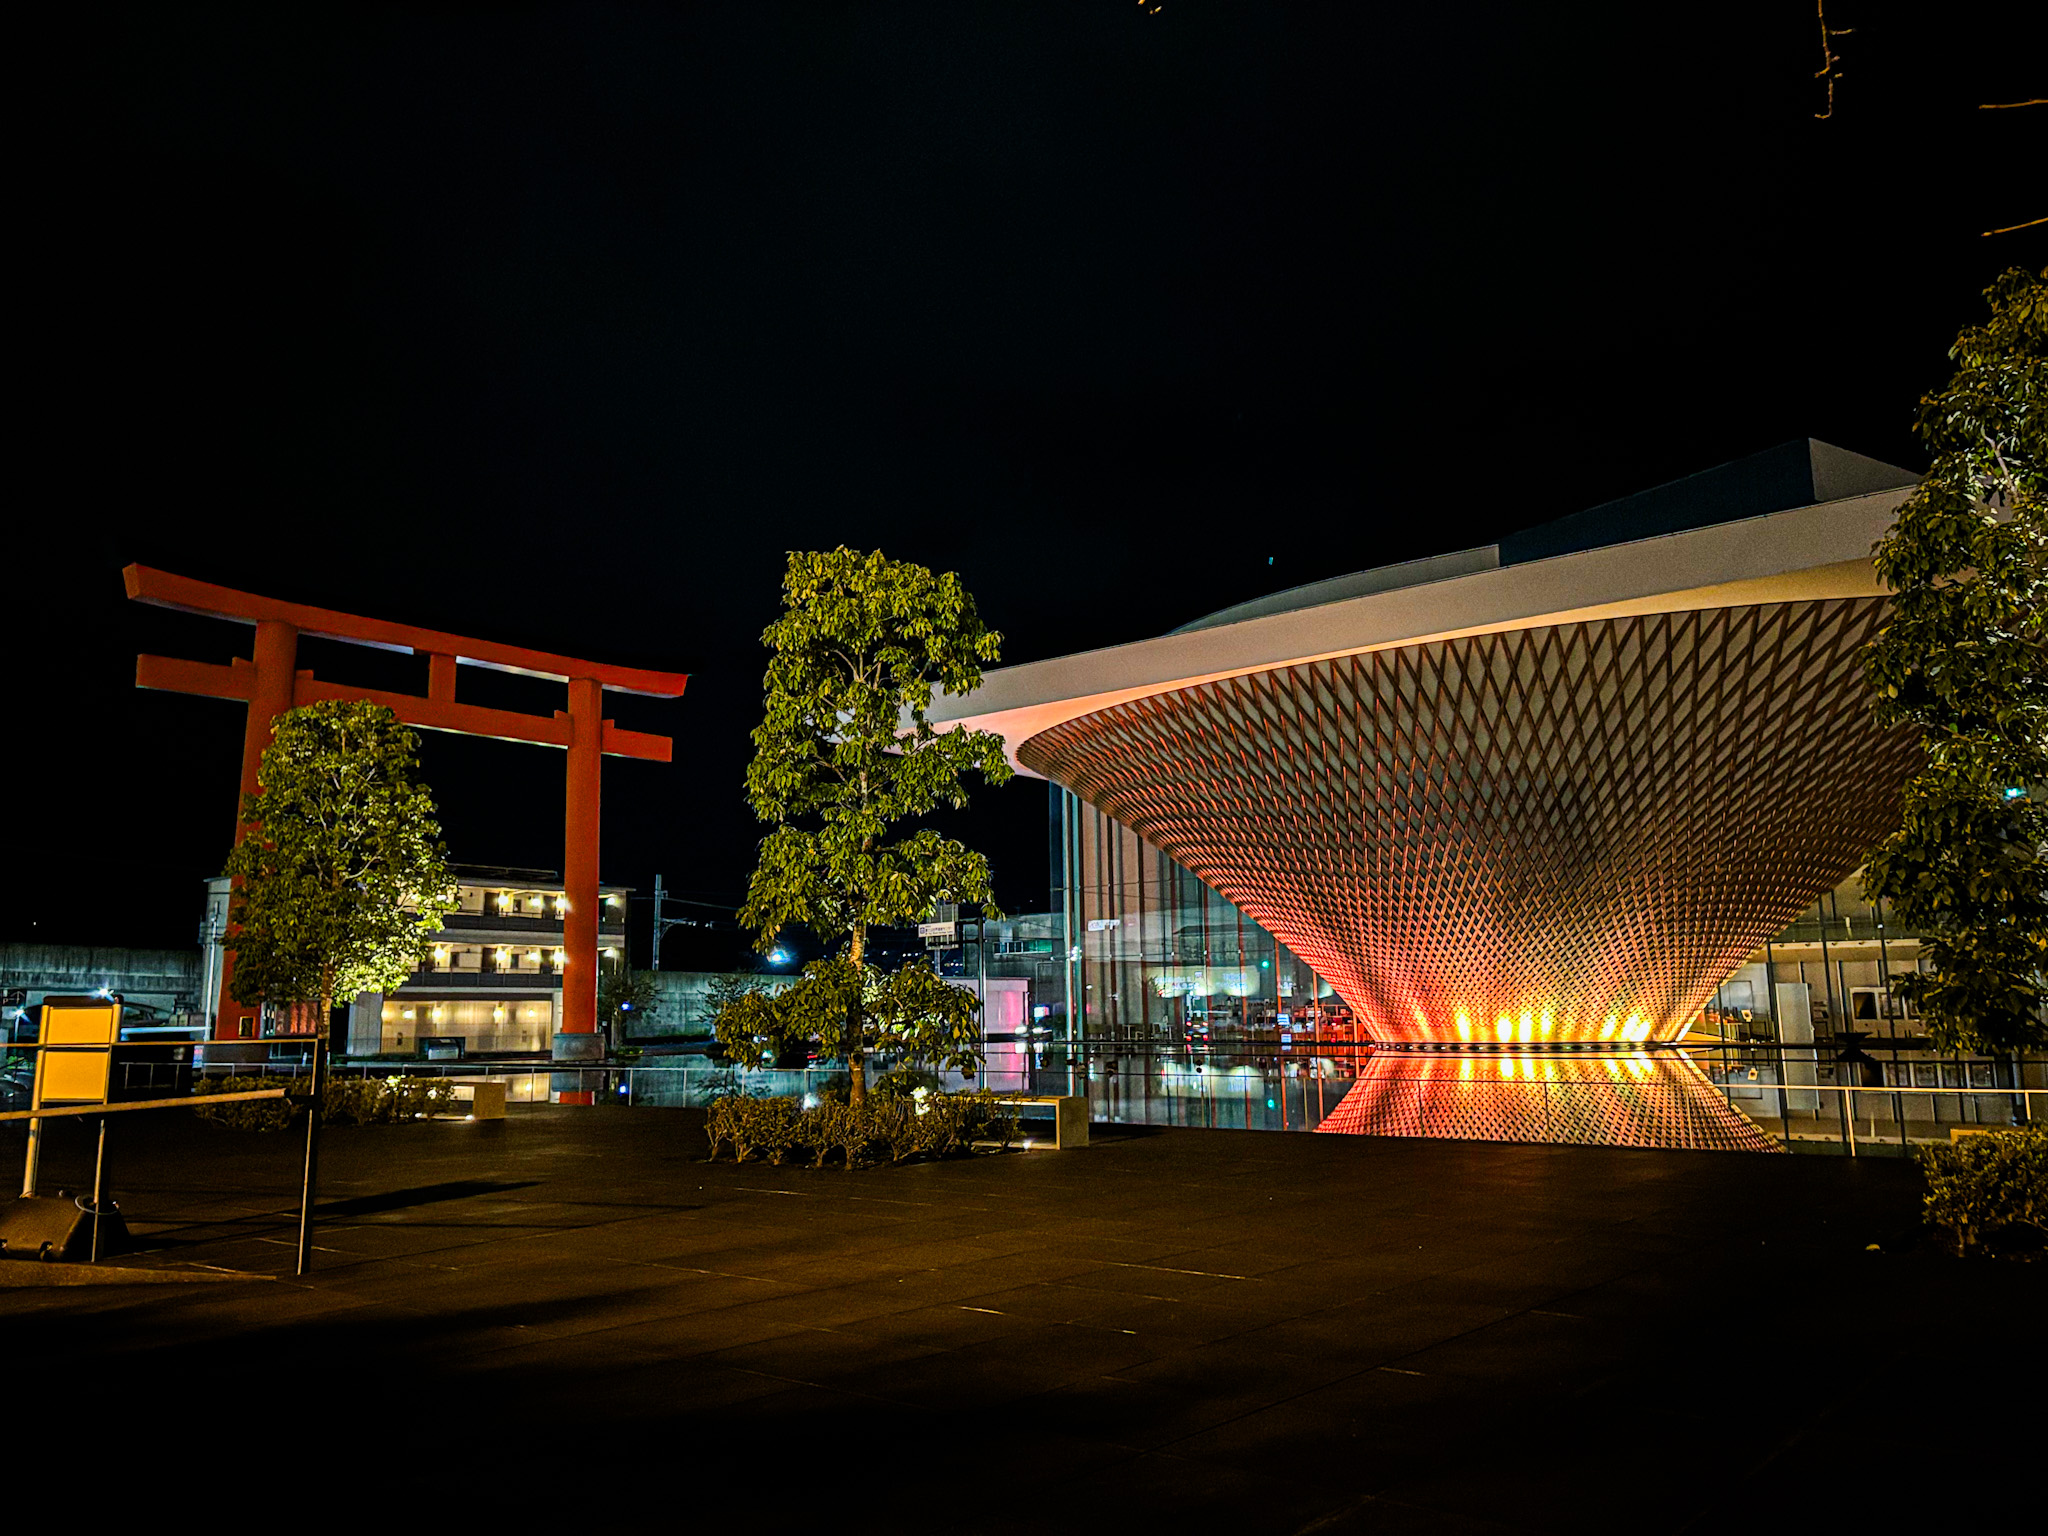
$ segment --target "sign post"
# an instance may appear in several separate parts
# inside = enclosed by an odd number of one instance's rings
[[[113,1049],[118,1040],[122,1004],[118,1000],[96,997],[49,997],[44,1000],[30,1105],[32,1111],[50,1104],[81,1105],[105,1104],[108,1097]],[[42,1120],[29,1120],[22,1195],[35,1196],[41,1148]]]

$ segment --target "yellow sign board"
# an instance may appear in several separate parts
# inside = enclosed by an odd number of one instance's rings
[[[120,1002],[96,998],[46,998],[42,1007],[34,1095],[37,1104],[103,1103],[108,1099],[112,1051],[119,1038]]]
[[[111,1045],[116,1042],[122,1005],[116,1002],[94,999],[81,1000],[52,998],[45,1001],[39,1040],[46,1045]]]

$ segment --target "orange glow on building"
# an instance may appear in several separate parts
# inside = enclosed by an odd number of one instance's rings
[[[1329,982],[1383,1042],[1471,1040],[1473,1017],[1490,1019],[1494,1044],[1636,1043],[1677,1038],[1729,972],[1856,863],[1896,820],[1898,792],[1919,750],[1909,733],[1879,729],[1868,709],[1859,656],[1881,622],[1887,602],[1877,596],[1714,607],[1478,634],[1317,661],[1164,691],[1071,718],[1020,742],[1017,760],[1114,818],[1237,906]]]

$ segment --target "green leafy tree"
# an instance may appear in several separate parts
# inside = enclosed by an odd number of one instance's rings
[[[981,1004],[972,992],[944,981],[926,963],[914,962],[887,976],[871,965],[856,967],[845,954],[810,962],[791,987],[773,995],[759,990],[746,993],[717,1017],[718,1036],[725,1053],[747,1066],[773,1064],[798,1043],[814,1041],[823,1057],[845,1058],[854,1069],[851,1096],[856,1103],[865,1098],[863,1063],[871,1057],[906,1057],[969,1073],[984,1059],[976,1018]]]
[[[868,961],[869,930],[916,922],[942,901],[989,904],[993,895],[987,859],[917,820],[943,806],[964,807],[969,774],[999,785],[1011,776],[1000,738],[984,731],[938,732],[925,718],[936,689],[962,695],[980,684],[983,666],[998,658],[1000,636],[986,627],[957,575],[844,549],[790,554],[784,579],[784,612],[763,634],[772,656],[765,680],[765,710],[744,784],[751,808],[772,829],[763,840],[741,915],[765,950],[787,924],[800,924],[839,948],[776,998],[755,994],[720,1012],[719,1040],[733,1058],[752,1065],[794,1038],[816,1039],[823,1053],[849,1062],[855,1102],[865,1094],[865,1061],[878,1050],[955,1063],[980,1060],[971,1019],[979,1001],[916,964],[884,977]]]
[[[1866,892],[1889,902],[1900,921],[1919,932],[1933,972],[1898,978],[1895,989],[1912,1000],[1939,1048],[2000,1054],[2048,1042],[2042,1007],[2048,959],[2048,502],[2048,363],[2048,276],[2013,268],[1986,291],[1990,321],[1962,332],[1950,354],[1959,367],[1943,391],[1923,399],[1916,430],[1933,451],[1933,464],[1876,553],[1876,567],[1894,592],[1890,621],[1865,658],[1880,720],[1919,729],[1926,760],[1906,789],[1902,826],[1867,863]]]
[[[627,1046],[632,1022],[650,1020],[655,1015],[659,999],[659,986],[654,972],[631,969],[623,956],[605,965],[600,970],[597,1002],[599,1016],[606,1029],[610,1051],[615,1054]]]
[[[760,978],[737,973],[721,973],[712,978],[706,987],[705,1004],[713,1020],[748,994],[765,989]]]
[[[230,856],[226,870],[237,882],[226,943],[235,953],[232,991],[238,1002],[317,1002],[322,1027],[336,998],[394,989],[422,963],[456,898],[429,791],[417,779],[416,738],[388,708],[370,703],[322,701],[283,714],[260,761],[258,793],[246,799],[242,813],[252,829]]]

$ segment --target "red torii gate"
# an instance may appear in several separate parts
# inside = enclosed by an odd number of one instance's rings
[[[662,762],[672,761],[671,738],[621,729],[601,716],[603,689],[670,699],[683,695],[688,675],[589,662],[266,598],[131,564],[123,572],[128,598],[156,606],[249,624],[256,630],[252,660],[235,659],[225,666],[150,655],[138,656],[137,686],[247,702],[240,794],[256,793],[260,760],[278,714],[318,700],[362,700],[388,706],[406,725],[567,749],[564,873],[566,899],[563,1034],[595,1034],[597,1026],[601,756],[606,754]],[[298,637],[304,635],[429,656],[429,689],[426,697],[325,683],[296,667]],[[458,663],[566,682],[569,708],[546,717],[458,703],[455,698]],[[233,1038],[223,1009],[215,1038]],[[225,958],[221,994],[226,998],[232,955]],[[244,834],[238,804],[236,840]]]

